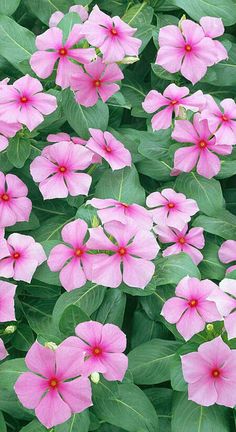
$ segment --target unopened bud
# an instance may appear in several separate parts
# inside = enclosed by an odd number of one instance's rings
[[[46,342],[45,344],[45,348],[46,347],[52,350],[53,351],[55,351],[56,350],[58,346],[53,342]]]
[[[184,107],[180,106],[179,109],[178,116],[177,118],[182,120],[186,120],[187,118],[187,111]]]
[[[92,219],[92,228],[95,228],[99,226],[100,224],[100,222],[97,216],[95,214]]]
[[[93,372],[90,377],[92,382],[96,384],[98,384],[98,383],[100,380],[100,374],[97,372]]]
[[[12,334],[16,331],[17,327],[14,325],[10,325],[12,326],[7,326],[4,331],[4,334]]]
[[[206,328],[207,330],[207,331],[211,332],[215,329],[214,328],[213,324],[207,324]]]
[[[183,15],[182,15],[181,19],[179,21],[178,26],[182,32],[182,22],[187,19],[185,14]]]
[[[124,58],[118,63],[123,64],[132,64],[137,62],[138,60],[139,62],[139,57],[135,56],[129,56]]]

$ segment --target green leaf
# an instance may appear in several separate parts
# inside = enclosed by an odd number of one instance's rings
[[[14,384],[21,374],[27,370],[24,359],[15,358],[15,359],[5,361],[5,362],[0,365],[0,375],[1,389],[5,388],[4,389],[12,391]]]
[[[66,118],[70,125],[74,130],[81,138],[88,139],[90,135],[89,132],[89,128],[93,128],[98,129],[105,131],[107,128],[109,116],[109,110],[106,104],[99,100],[93,107],[87,108],[81,105],[76,102],[73,93],[69,90],[63,91],[63,103],[64,111]]]
[[[164,160],[156,160],[158,159],[153,160],[147,159],[137,163],[137,169],[140,173],[150,177],[151,178],[160,181],[165,181],[170,180],[170,174],[172,170],[171,162],[169,158],[168,158]]]
[[[170,334],[165,326],[161,323],[150,319],[143,310],[135,310],[134,314],[132,326],[132,330],[131,345],[132,349],[151,340],[156,338],[165,339],[169,338]]]
[[[138,4],[136,5],[128,9],[128,10],[121,19],[131,26],[137,28],[141,27],[145,24],[150,24],[152,20],[153,15],[153,11],[154,12],[152,7],[148,6],[146,2],[142,2],[144,3]]]
[[[3,15],[11,15],[15,12],[19,5],[21,0],[1,0],[0,5],[0,14]]]
[[[7,432],[7,429],[4,417],[1,411],[0,413],[0,428],[1,432]]]
[[[214,405],[209,407],[205,407],[198,405],[191,401],[188,401],[186,393],[174,393],[173,406],[172,431],[173,432],[229,432],[233,431],[231,420],[232,418],[229,409],[218,405]]]
[[[106,288],[92,283],[87,283],[84,287],[62,294],[56,303],[53,312],[53,320],[55,325],[59,325],[60,320],[63,313],[66,308],[70,305],[74,305],[80,307],[86,314],[90,316],[94,311],[96,311],[102,302],[105,294]]]
[[[151,384],[156,384],[170,380],[170,373],[171,359],[174,355],[176,351],[180,346],[179,342],[165,340],[161,339],[154,339],[137,347],[129,353],[128,357],[129,359],[129,369],[132,373],[134,380],[136,384],[146,385]]]
[[[93,387],[94,410],[97,417],[106,422],[130,432],[156,432],[157,430],[158,419],[155,410],[153,406],[143,391],[133,384],[122,384],[114,386],[114,383],[104,382],[101,381]]]
[[[104,324],[107,323],[112,323],[121,327],[123,322],[124,315],[126,303],[126,295],[118,289],[111,289],[106,291],[106,293],[102,303],[99,308],[96,314],[96,320]]]
[[[21,351],[28,351],[34,341],[34,335],[31,329],[28,325],[21,323],[17,328],[16,332],[15,332],[11,341],[12,345],[17,349]]]
[[[196,200],[200,210],[207,215],[211,216],[218,213],[222,209],[224,205],[224,201],[221,188],[220,182],[214,179],[207,179],[198,175],[198,174],[192,172],[188,174],[183,174],[177,177],[175,184],[176,190],[185,194],[187,198],[191,198]]]
[[[59,324],[59,328],[61,332],[67,336],[75,335],[74,334],[75,327],[82,322],[89,321],[90,317],[80,308],[76,305],[72,304],[65,309],[60,319]]]
[[[159,424],[159,432],[171,432],[171,425],[172,409],[171,411],[172,403],[173,391],[168,388],[159,388],[161,387],[155,388],[149,388],[145,390],[145,393],[151,401],[155,408],[158,416]]]
[[[213,279],[221,281],[224,277],[226,269],[226,266],[222,264],[219,260],[218,255],[219,246],[209,240],[207,240],[206,245],[202,251],[201,251],[204,257],[202,262],[199,265],[199,269],[201,273],[203,279]]]
[[[89,412],[90,411],[86,410],[78,414],[73,414],[71,418],[66,422],[62,424],[57,426],[54,428],[54,432],[88,432],[90,423]]]
[[[219,236],[227,240],[236,240],[236,216],[226,210],[220,210],[215,217],[201,216],[197,217],[194,221],[194,226],[198,226],[203,227],[205,231]]]
[[[70,222],[75,218],[73,217],[69,218],[66,214],[64,216],[60,215],[52,217],[51,217],[44,222],[37,231],[34,236],[35,240],[41,242],[45,242],[57,240],[61,241],[61,231],[64,226],[65,225]],[[50,215],[50,210],[49,213]]]
[[[34,279],[48,284],[61,286],[61,284],[59,278],[59,273],[57,272],[52,272],[49,268],[46,260],[44,263],[39,266],[34,274]],[[55,247],[58,243],[58,240],[50,240],[46,241],[40,242],[48,258],[50,252],[54,246]]]
[[[139,177],[135,167],[133,166],[130,168],[126,168],[113,172],[109,169],[103,174],[98,183],[95,190],[95,196],[98,198],[112,198],[125,203],[132,203],[134,202],[143,205],[145,202],[145,192],[139,181]]]
[[[39,18],[42,22],[48,25],[49,20],[52,14],[57,11],[61,11],[65,13],[66,13],[71,5],[71,1],[69,0],[39,0],[41,1],[35,0],[25,0],[26,2],[27,7],[30,11],[34,15]]]
[[[10,162],[17,168],[22,168],[24,165],[30,154],[31,150],[31,143],[30,139],[26,139],[22,138],[18,133],[17,135],[9,140],[9,145],[7,149],[7,155]]]
[[[202,16],[208,16],[221,17],[223,20],[225,25],[229,26],[236,23],[236,12],[235,3],[231,0],[191,0],[191,2],[184,0],[171,0],[172,4],[177,6],[182,9],[192,18],[198,22]]]
[[[59,23],[58,26],[63,32],[63,42],[66,43],[66,41],[69,35],[73,28],[74,24],[80,24],[81,22],[81,21],[79,14],[72,12],[66,14]]]
[[[20,430],[19,432],[46,432],[48,431],[39,421],[35,419],[27,425],[21,429]]]
[[[172,255],[167,257],[161,258],[157,260],[155,276],[157,286],[171,284],[177,284],[181,279],[187,275],[192,277],[196,277],[200,279],[200,273],[197,267],[193,262],[190,257],[186,254],[181,252],[180,254],[176,255]]]
[[[40,225],[39,219],[38,218],[33,211],[32,213],[31,211],[30,217],[28,222],[18,222],[13,226],[7,227],[7,231],[10,232],[20,232],[29,231],[37,229]]]
[[[231,42],[232,46],[228,51],[229,59],[221,61],[221,62],[208,69],[207,73],[202,80],[202,81],[218,87],[221,87],[219,91],[222,91],[222,87],[228,86],[225,89],[229,86],[235,86],[236,82],[236,73],[235,75],[236,68],[236,44]],[[223,98],[223,94],[222,96],[221,100]]]
[[[35,50],[35,37],[32,32],[16,23],[14,20],[6,16],[0,16],[0,30],[1,34],[0,43],[0,54],[11,63],[14,67],[18,69],[23,73],[32,73],[31,69],[28,63],[28,61]],[[24,64],[21,62],[25,62]]]

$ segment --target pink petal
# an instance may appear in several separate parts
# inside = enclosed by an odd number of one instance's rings
[[[49,94],[43,93],[39,93],[41,94],[34,95],[32,99],[32,103],[35,108],[43,114],[46,115],[52,114],[51,113],[56,110],[57,106],[57,100],[55,96]]]
[[[61,270],[60,275],[60,281],[63,287],[68,291],[70,291],[81,287],[86,283],[87,279],[85,274],[81,266],[80,261],[76,258],[74,258]]]
[[[88,227],[87,223],[83,220],[82,219],[78,219],[65,225],[61,232],[62,238],[65,242],[71,245],[75,248],[76,248],[80,247],[83,243]]]
[[[37,156],[33,161],[30,166],[30,172],[35,182],[39,182],[48,178],[51,174],[55,173],[56,167],[51,161],[44,157],[40,156]]]
[[[48,265],[51,271],[56,272],[56,271],[60,271],[63,266],[67,260],[71,258],[73,252],[72,249],[71,249],[66,246],[62,244],[59,244],[54,247],[51,251],[48,260]]]
[[[193,53],[189,53],[191,54],[185,55],[181,68],[181,71],[182,75],[194,84],[200,80],[206,74],[207,70],[207,65],[200,59],[195,55]]]
[[[199,151],[196,146],[192,146],[188,147],[184,147],[179,149],[175,152],[174,159],[174,168],[181,171],[186,172],[190,172],[195,166],[197,162],[199,155]]]
[[[209,342],[204,343],[199,347],[198,351],[200,355],[208,364],[212,366],[213,365],[219,367],[226,361],[230,358],[231,352],[230,348],[225,344],[220,336],[216,338]]]
[[[91,397],[92,396],[91,391],[91,384],[88,378],[82,377],[84,378],[78,378],[74,380],[69,382],[65,382],[61,384],[59,390],[62,397],[64,401],[68,404],[71,409],[72,413],[79,413],[83,411],[89,407],[93,405]]]
[[[224,318],[224,326],[226,330],[228,338],[228,339],[232,339],[236,337],[236,312],[234,312]]]
[[[197,308],[193,308],[189,307],[185,313],[182,316],[176,325],[176,327],[179,332],[184,338],[187,341],[192,338],[192,336],[204,330],[205,326],[205,322],[198,313],[196,309]]]
[[[23,406],[29,409],[35,409],[39,403],[43,395],[48,387],[48,381],[30,372],[26,372],[21,375],[17,380],[15,384],[14,389],[19,399]]]
[[[214,177],[220,170],[221,163],[218,157],[210,152],[208,149],[204,149],[204,150],[200,152],[200,155],[199,160],[197,164],[197,172],[204,177],[209,178],[207,179]]]
[[[14,299],[16,288],[17,286],[11,283],[7,282],[0,281],[0,320],[1,322],[12,321],[16,320],[15,314],[14,303]]]
[[[120,259],[117,255],[109,256],[105,254],[100,254],[95,256],[94,263],[92,270],[92,282],[108,287],[113,288],[117,288],[121,284],[122,280],[122,276],[120,268]]]
[[[143,109],[148,113],[152,113],[156,111],[160,108],[169,104],[169,100],[162,96],[163,95],[155,90],[153,90],[149,92],[145,98],[144,102],[142,104]]]
[[[88,174],[84,173],[68,173],[65,177],[65,178],[69,193],[72,196],[84,195],[88,195],[89,189],[92,181],[92,177]]]
[[[49,429],[59,424],[63,423],[71,417],[71,410],[68,404],[66,404],[58,394],[57,390],[51,390],[45,395],[35,410],[35,413],[40,422],[47,428]]]
[[[5,359],[8,355],[8,353],[1,338],[0,339],[0,360],[1,360]]]
[[[164,46],[159,49],[159,50],[157,54],[156,62],[155,63],[160,65],[161,66],[166,70],[171,73],[175,73],[179,71],[181,68],[182,61],[184,56],[182,48],[180,48],[172,46]]]
[[[82,374],[81,373],[84,361],[84,353],[80,347],[80,341],[77,337],[73,336],[66,339],[59,345],[55,351],[56,363],[56,376],[60,382],[62,381],[76,377]]]
[[[30,65],[32,69],[36,74],[38,76],[43,79],[47,78],[48,77],[52,74],[54,67],[55,64],[59,57],[59,56],[56,52],[36,51],[31,57],[30,61]]]
[[[117,381],[115,380],[122,381],[123,379],[125,374],[128,367],[128,358],[126,355],[119,353],[115,353],[107,354],[109,353],[104,353],[104,354],[101,358],[101,362],[103,363],[106,368],[106,370],[103,374],[105,379],[109,381]]]
[[[23,106],[22,105],[21,110],[18,116],[18,121],[23,124],[27,126],[27,128],[31,131],[44,121],[44,118],[40,112],[32,106],[28,105],[27,106]]]
[[[154,236],[151,232],[144,230],[140,229],[127,249],[129,254],[130,254],[146,259],[150,260],[155,258],[160,248]]]
[[[164,27],[163,26],[160,30],[159,35],[159,43],[160,47],[168,45],[168,46],[179,47],[183,47],[185,43],[182,34],[180,30],[177,26],[173,25],[169,25]]]
[[[188,308],[188,304],[187,301],[181,298],[176,297],[172,297],[166,301],[162,309],[161,313],[164,317],[169,323],[174,324],[178,322],[182,315],[186,310]]]
[[[101,342],[103,329],[103,325],[99,322],[93,321],[88,321],[79,324],[76,326],[75,331],[76,335],[82,340],[89,344],[89,345],[93,347],[95,346],[99,346]]]
[[[68,196],[68,190],[65,184],[63,176],[62,177],[59,173],[42,181],[39,185],[40,192],[41,192],[44,198],[45,199],[64,198]]]
[[[101,226],[96,228],[93,228],[89,229],[90,234],[90,238],[87,243],[87,247],[90,249],[97,250],[115,250],[115,246],[114,245],[108,238],[105,234]]]
[[[224,27],[223,22],[221,18],[212,17],[204,16],[206,17],[202,17],[199,22],[202,27],[206,37],[215,38],[220,36],[224,34]]]
[[[218,396],[215,388],[215,384],[214,382],[215,380],[210,377],[206,376],[204,376],[197,381],[195,383],[189,384],[188,389],[188,399],[193,401],[200,405],[205,406],[209,406],[215,404],[217,400]]]
[[[126,337],[125,333],[122,332],[118,326],[111,324],[105,324],[102,329],[102,335],[100,343],[103,349],[107,352],[113,353],[116,352],[121,352],[125,351],[127,343]]]
[[[196,382],[203,377],[207,375],[209,371],[209,367],[207,363],[202,359],[198,352],[191,352],[191,353],[181,356],[182,369],[183,373],[184,379],[187,383],[192,383]]]
[[[59,50],[63,45],[62,41],[63,37],[63,33],[62,30],[56,27],[53,27],[46,31],[42,34],[36,37],[36,46],[38,50],[45,50],[52,49]]]
[[[186,42],[192,44],[190,45],[194,45],[200,42],[204,37],[204,33],[200,25],[188,19],[187,20],[183,20],[181,23],[182,32],[186,39]]]
[[[197,249],[196,248],[191,246],[187,244],[184,244],[182,247],[182,251],[186,253],[191,257],[193,262],[197,265],[203,260],[203,256],[201,252]]]
[[[151,262],[144,259],[135,258],[128,255],[123,258],[123,279],[125,283],[129,286],[139,288],[145,288],[150,281],[155,271],[155,265]]]
[[[48,348],[41,345],[36,341],[31,347],[26,356],[25,361],[27,366],[31,371],[43,376],[49,378],[55,375],[55,352]]]
[[[151,121],[153,130],[167,129],[171,126],[172,120],[172,116],[173,110],[172,106],[165,108],[154,115]]]
[[[188,243],[193,246],[194,246],[199,249],[201,249],[203,248],[205,244],[205,240],[203,234],[203,228],[197,227],[198,228],[194,228],[190,229],[188,233],[185,238],[186,238],[187,242]]]

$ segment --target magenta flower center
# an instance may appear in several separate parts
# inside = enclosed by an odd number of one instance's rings
[[[171,103],[171,105],[175,105],[179,102],[176,100],[172,100]]]
[[[117,30],[113,27],[110,31],[113,36],[116,36],[117,34]]]
[[[228,116],[224,114],[225,115],[222,115],[221,119],[223,120],[221,121],[227,122],[229,120]]]
[[[58,171],[62,173],[65,173],[67,170],[68,169],[64,166],[59,166]]]
[[[4,201],[9,201],[10,198],[8,194],[5,193],[1,195],[1,199]]]
[[[66,56],[67,54],[67,49],[65,48],[61,48],[61,50],[60,48],[58,52],[60,56]]]
[[[111,153],[112,150],[111,147],[107,146],[104,146],[104,150],[108,153]]]
[[[194,299],[193,299],[191,300],[190,300],[188,304],[189,304],[190,307],[196,307],[198,305],[198,301]]]
[[[14,259],[18,259],[20,257],[20,253],[18,252],[14,252],[12,255],[12,256]]]
[[[126,203],[121,203],[121,204],[123,207],[128,208],[130,206]]]
[[[100,87],[101,85],[101,80],[94,80],[94,86],[96,87]]]
[[[212,377],[217,378],[220,376],[220,370],[219,369],[216,369],[212,370],[212,374],[211,372],[212,376]]]
[[[122,256],[124,256],[126,253],[127,252],[125,248],[124,247],[120,247],[118,250],[118,253]]]
[[[58,386],[59,382],[57,378],[51,378],[48,383],[50,388],[52,389],[56,389]]]
[[[81,257],[79,256],[83,255],[84,251],[82,250],[83,249],[77,248],[74,253],[74,255],[77,257]]]
[[[26,96],[22,96],[20,99],[21,104],[22,103],[24,103],[28,102],[28,98]]]
[[[170,201],[167,205],[168,208],[171,209],[175,207],[175,204],[171,202]]]
[[[207,142],[203,140],[202,139],[199,143],[199,144],[200,149],[203,149],[207,147]]]
[[[94,347],[92,351],[93,355],[98,356],[102,353],[102,352],[101,348],[97,347],[95,347],[95,349]]]
[[[186,241],[184,237],[180,237],[178,240],[181,245],[185,244]]]
[[[185,51],[187,52],[191,52],[192,48],[191,45],[187,44],[185,46]]]

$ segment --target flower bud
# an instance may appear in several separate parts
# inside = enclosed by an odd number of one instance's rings
[[[9,325],[11,326],[7,326],[4,331],[4,334],[12,334],[16,331],[17,327],[14,325]]]
[[[93,372],[90,377],[92,382],[96,384],[98,384],[100,380],[100,376],[98,372]]]
[[[46,342],[44,346],[52,350],[53,351],[55,351],[56,350],[58,346],[53,342]]]
[[[138,60],[139,62],[139,57],[133,56],[128,56],[124,58],[118,63],[123,64],[132,64],[137,62]]]
[[[207,324],[206,328],[208,332],[212,332],[214,329],[214,328],[213,324]]]
[[[92,219],[92,228],[95,228],[99,226],[100,224],[100,222],[97,216],[95,214]]]
[[[178,26],[182,32],[182,22],[187,19],[185,14],[183,15],[182,15],[181,19],[179,21]]]
[[[187,111],[184,107],[180,106],[179,109],[179,111],[177,119],[186,120],[187,118]]]

